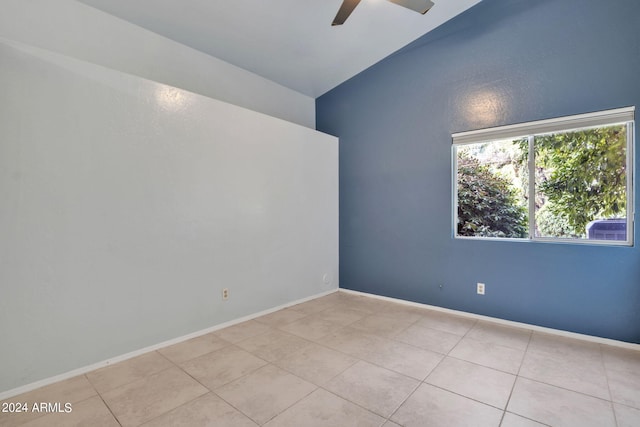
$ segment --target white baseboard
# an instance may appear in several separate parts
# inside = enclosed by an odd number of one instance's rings
[[[92,371],[101,368],[153,351],[191,339],[212,332],[246,321],[301,303],[337,292],[338,288],[300,299],[256,313],[229,321],[201,330],[140,349],[86,366],[82,367],[54,376],[50,377],[12,389],[0,393],[0,401],[21,394]]]
[[[365,296],[406,305],[423,308],[456,315],[473,319],[481,320],[507,326],[525,329],[586,341],[617,347],[640,351],[640,344],[636,344],[594,336],[539,326],[513,321],[497,318],[456,310],[420,303],[394,298],[345,289],[339,289],[339,291],[352,294]]]
[[[297,300],[256,313],[239,318],[147,347],[86,366],[0,393],[0,400],[4,400],[23,393],[61,381],[141,355],[145,353],[169,346],[224,328],[268,314],[298,304],[337,292],[341,292],[369,297],[402,304],[489,322],[519,328],[581,340],[617,347],[640,351],[640,344],[631,343],[593,336],[512,321],[425,304],[394,298],[345,289],[333,289],[315,295]]]

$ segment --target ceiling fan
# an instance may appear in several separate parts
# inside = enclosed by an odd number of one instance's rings
[[[420,13],[424,14],[432,8],[434,4],[431,0],[387,0]],[[344,0],[332,23],[332,26],[341,25],[344,23],[361,0]]]

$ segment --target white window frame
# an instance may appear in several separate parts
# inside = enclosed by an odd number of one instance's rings
[[[458,239],[483,240],[494,240],[514,242],[539,242],[617,246],[633,246],[635,212],[634,195],[634,148],[635,144],[634,121],[635,107],[628,107],[596,112],[549,119],[477,130],[461,132],[452,134],[452,178],[453,238]],[[533,144],[535,135],[569,131],[594,127],[601,127],[618,124],[627,124],[626,168],[627,174],[627,241],[621,241],[538,237],[534,236],[535,224],[535,197],[529,197],[529,234],[528,238],[513,238],[470,236],[461,236],[457,235],[458,209],[457,166],[457,152],[456,147],[463,145],[485,143],[508,139],[529,138],[529,153],[534,153]],[[535,165],[533,156],[529,157],[529,176],[535,176]],[[535,179],[529,179],[529,194],[535,194]]]

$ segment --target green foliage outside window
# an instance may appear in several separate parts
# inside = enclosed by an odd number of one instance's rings
[[[517,203],[515,192],[512,188],[509,180],[494,173],[486,166],[479,163],[477,159],[460,153],[458,160],[458,236],[506,237],[521,238],[527,235],[527,221],[525,208]]]
[[[534,139],[535,161],[535,194],[529,195],[529,142],[528,138],[474,144],[457,149],[457,190],[458,214],[457,235],[461,236],[522,238],[528,235],[528,212],[529,198],[534,196],[535,216],[533,235],[541,237],[586,238],[586,225],[595,219],[622,218],[626,217],[627,191],[626,151],[627,141],[627,126],[623,124],[548,134],[536,135]]]
[[[545,171],[536,189],[548,199],[548,208],[559,220],[566,220],[574,235],[584,235],[587,224],[592,220],[602,218],[620,218],[626,216],[626,126],[611,126],[540,136],[536,136],[534,145],[535,149],[536,168]]]

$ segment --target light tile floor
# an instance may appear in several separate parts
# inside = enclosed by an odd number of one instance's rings
[[[525,427],[530,426],[621,427],[640,426],[640,352],[534,332],[342,292],[336,293],[208,334],[6,400],[6,402],[59,402],[72,404],[72,413],[0,413],[0,426],[270,426],[306,427],[311,426],[437,426]]]

